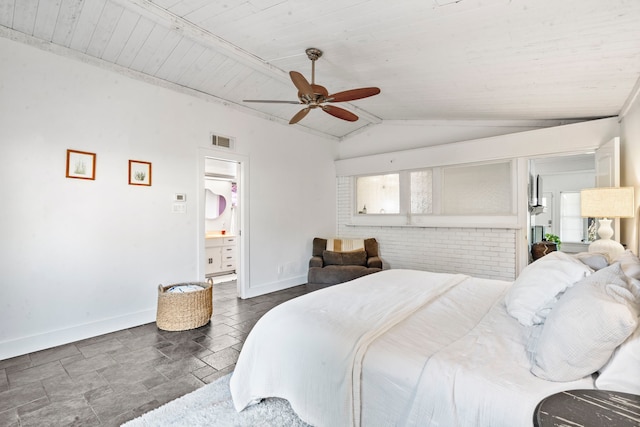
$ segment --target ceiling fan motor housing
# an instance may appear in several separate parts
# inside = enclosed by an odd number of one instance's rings
[[[322,56],[323,52],[319,49],[315,48],[307,48],[306,51],[305,51],[308,57],[311,61],[314,61],[318,59]]]

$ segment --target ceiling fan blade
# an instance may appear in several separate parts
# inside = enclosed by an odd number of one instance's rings
[[[364,98],[376,95],[380,93],[380,89],[376,87],[369,87],[363,88],[355,89],[344,91],[329,95],[327,98],[327,101],[332,102],[342,102],[355,100]]]
[[[305,96],[310,100],[315,99],[314,91],[311,85],[307,80],[301,73],[294,71],[290,71],[290,77],[292,81],[300,93]]]
[[[294,124],[298,122],[304,118],[308,113],[310,111],[310,107],[306,107],[301,110],[293,116],[289,123],[290,124]]]
[[[333,116],[344,120],[353,122],[358,120],[358,116],[344,109],[337,107],[329,105],[321,105],[322,110]]]
[[[299,105],[302,103],[299,101],[291,101],[273,100],[243,100],[243,102],[262,103],[276,103],[291,104],[295,104]]]

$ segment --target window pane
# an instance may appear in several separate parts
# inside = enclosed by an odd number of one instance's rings
[[[586,221],[581,217],[580,208],[580,192],[561,192],[561,204],[560,208],[561,212],[560,223],[560,239],[564,242],[581,242],[585,237],[585,228]]]
[[[450,167],[443,170],[443,213],[451,215],[496,214],[510,214],[512,210],[512,195],[511,166],[509,162],[491,164],[456,167]]]
[[[358,213],[379,214],[399,214],[399,174],[388,174],[386,175],[378,175],[374,176],[358,177],[356,183],[356,207]]]
[[[411,207],[411,214],[432,214],[432,170],[423,170],[421,171],[415,171],[410,173]]]

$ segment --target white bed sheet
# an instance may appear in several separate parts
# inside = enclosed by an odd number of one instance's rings
[[[415,386],[429,358],[444,348],[463,338],[481,321],[497,300],[501,298],[510,284],[509,282],[468,277],[467,279],[441,296],[437,301],[422,309],[378,339],[370,347],[364,360],[362,372],[362,411],[361,426],[400,425],[407,424],[412,401],[415,397],[416,390]]]
[[[281,397],[287,399],[300,418],[313,425],[326,426],[359,425],[361,364],[369,344],[379,336],[426,304],[437,300],[440,295],[464,280],[468,276],[420,272],[411,270],[391,270],[377,273],[337,286],[329,287],[284,303],[265,314],[254,327],[245,342],[230,382],[231,392],[237,411],[265,397]]]
[[[381,426],[392,425],[439,426],[531,426],[534,407],[543,397],[558,391],[574,388],[593,388],[591,377],[569,383],[555,383],[539,379],[529,372],[530,364],[525,350],[528,330],[507,314],[503,301],[509,282],[404,270],[389,270],[316,292],[294,300],[292,313],[288,302],[264,316],[246,341],[232,379],[232,393],[237,410],[261,398],[274,396],[288,399],[301,419],[318,426]],[[400,310],[409,305],[408,317],[395,318],[393,325],[375,320],[384,312],[385,303]],[[352,379],[340,370],[352,365],[354,376],[361,376],[361,382],[351,391]],[[398,292],[408,297],[372,303],[372,294],[378,293],[383,300]],[[347,341],[366,333],[374,338],[360,346]],[[418,303],[413,287],[426,288],[423,299]],[[369,322],[382,333],[362,332]],[[353,358],[365,351],[361,361],[361,374]],[[370,299],[360,304],[358,294]],[[369,306],[373,312],[373,321],[368,316]],[[356,330],[352,330],[350,323],[356,323]],[[316,365],[332,360],[330,365]],[[327,329],[317,323],[331,325]]]
[[[529,329],[522,326],[507,313],[505,303],[500,299],[483,320],[463,338],[440,350],[429,359],[418,383],[409,416],[409,425],[458,426],[532,426],[535,406],[544,397],[567,389],[593,389],[595,384],[590,376],[573,382],[555,382],[543,380],[530,373],[531,364],[526,349]]]

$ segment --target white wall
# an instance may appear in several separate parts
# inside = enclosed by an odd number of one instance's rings
[[[522,132],[573,123],[574,121],[550,120],[510,120],[500,121],[430,120],[394,120],[371,126],[351,136],[340,144],[340,158],[345,159],[384,153],[401,151],[446,144],[454,142],[473,140]]]
[[[460,142],[448,144],[341,159],[335,162],[338,179],[338,235],[348,237],[375,237],[379,240],[381,256],[389,261],[391,267],[413,268],[447,272],[462,272],[480,277],[513,280],[528,261],[528,246],[527,241],[528,227],[527,192],[528,170],[524,166],[529,158],[558,154],[579,153],[591,151],[620,133],[617,119],[611,118]],[[434,226],[365,226],[352,224],[351,187],[345,178],[359,175],[494,160],[499,159],[518,159],[516,202],[517,206],[517,223],[507,227],[482,227],[472,221],[462,227],[450,219],[433,218]],[[381,146],[372,129],[370,135],[372,146]],[[346,147],[351,141],[344,141],[340,147],[340,153],[349,152]],[[384,131],[380,138],[388,137]],[[425,135],[430,128],[424,127]],[[388,147],[396,147],[391,142]]]
[[[338,191],[338,235],[343,237],[362,238],[375,237],[379,243],[380,253],[386,268],[405,268],[439,272],[467,274],[487,278],[505,280],[513,280],[516,274],[516,228],[503,229],[472,227],[468,228],[456,227],[388,226],[360,225],[355,226],[350,222],[354,208],[351,197],[354,179],[347,177],[338,177],[337,183]]]
[[[210,132],[236,137],[236,151],[249,159],[250,244],[248,290],[253,294],[306,282],[306,266],[313,236],[335,232],[335,171],[336,143],[246,114],[214,102],[161,87],[0,38],[0,193],[0,247],[0,359],[156,320],[157,284],[199,279],[197,254],[204,238],[197,230],[204,230],[197,194],[203,183],[198,173],[201,149],[208,146]],[[95,182],[65,178],[65,157],[67,148],[97,153]],[[148,161],[153,163],[153,184],[150,188],[127,185],[128,159]],[[171,213],[174,193],[187,194],[186,214]],[[277,273],[280,263],[288,266],[283,275]]]
[[[463,140],[458,142],[398,151],[394,142],[387,140],[385,131],[380,136],[372,129],[370,135],[370,142],[373,147],[386,143],[387,151],[380,153],[374,152],[351,158],[344,154],[350,152],[350,144],[360,144],[352,139],[339,143],[339,159],[336,163],[337,175],[354,175],[426,167],[524,157],[538,157],[547,155],[583,153],[591,151],[620,134],[617,118],[609,118],[491,137]],[[417,135],[421,129],[426,138],[430,130],[429,126],[415,126],[411,132]]]
[[[621,241],[627,242],[627,248],[633,250],[635,254],[640,254],[640,227],[639,223],[640,213],[640,96],[637,96],[629,111],[625,114],[621,123],[621,186],[630,186],[635,188],[636,218],[626,219],[621,219]]]

